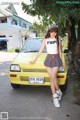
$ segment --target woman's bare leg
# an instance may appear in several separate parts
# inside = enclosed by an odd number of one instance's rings
[[[59,68],[60,67],[54,67],[51,69],[51,73],[52,79],[54,83],[55,89],[58,90],[59,90],[58,79],[57,80],[57,75]]]
[[[46,67],[48,73],[50,78],[50,82],[51,86],[50,85],[52,93],[53,95],[56,91],[53,78],[52,77],[52,68],[48,67]]]
[[[54,87],[55,85],[56,92],[58,95],[58,100],[61,101],[62,95],[62,93],[59,87],[57,76],[58,70],[59,68],[58,67],[54,67],[53,69],[52,67],[52,73],[51,73],[54,83]]]
[[[54,68],[46,67],[48,68],[46,68],[50,77],[51,88],[53,100],[53,103],[55,107],[60,107],[59,99],[58,98],[58,94],[56,92],[59,88],[57,78],[58,67]]]
[[[49,68],[51,67],[46,67],[47,70],[50,78],[51,89],[53,94],[57,91],[55,90],[59,90],[58,80],[57,77],[57,73],[59,68],[57,67]]]

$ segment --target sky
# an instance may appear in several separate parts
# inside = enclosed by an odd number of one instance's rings
[[[37,17],[33,17],[23,12],[25,11],[22,10],[21,3],[22,1],[28,4],[30,4],[30,0],[0,0],[0,5],[5,5],[3,6],[8,5],[9,5],[11,1],[13,4],[13,6],[14,4],[18,12],[18,15],[23,18],[32,23],[35,21],[38,21]]]

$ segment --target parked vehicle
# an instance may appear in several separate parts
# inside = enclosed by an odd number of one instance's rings
[[[5,49],[7,49],[7,39],[1,39],[0,37],[0,50]]]
[[[19,88],[21,84],[22,85],[24,85],[28,86],[26,85],[39,86],[50,86],[50,83],[49,76],[44,65],[44,61],[47,54],[46,51],[46,47],[43,52],[36,62],[35,64],[30,64],[29,62],[34,59],[36,55],[40,48],[42,41],[42,39],[38,39],[38,41],[35,37],[35,39],[29,38],[31,39],[27,39],[23,47],[20,52],[18,51],[19,53],[12,62],[10,66],[9,76],[11,85],[14,88]],[[67,66],[61,66],[59,70],[57,76],[59,84],[60,85],[62,89],[66,90],[67,88]],[[65,52],[65,54],[62,50],[62,59],[65,63],[66,50]]]

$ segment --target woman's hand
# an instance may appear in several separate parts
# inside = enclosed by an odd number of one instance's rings
[[[67,64],[63,63],[63,66],[66,67],[66,65]]]
[[[33,64],[35,63],[35,61],[31,61],[28,63]]]

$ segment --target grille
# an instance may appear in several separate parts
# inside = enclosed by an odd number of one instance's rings
[[[23,69],[23,72],[47,72],[47,70],[43,69]]]

